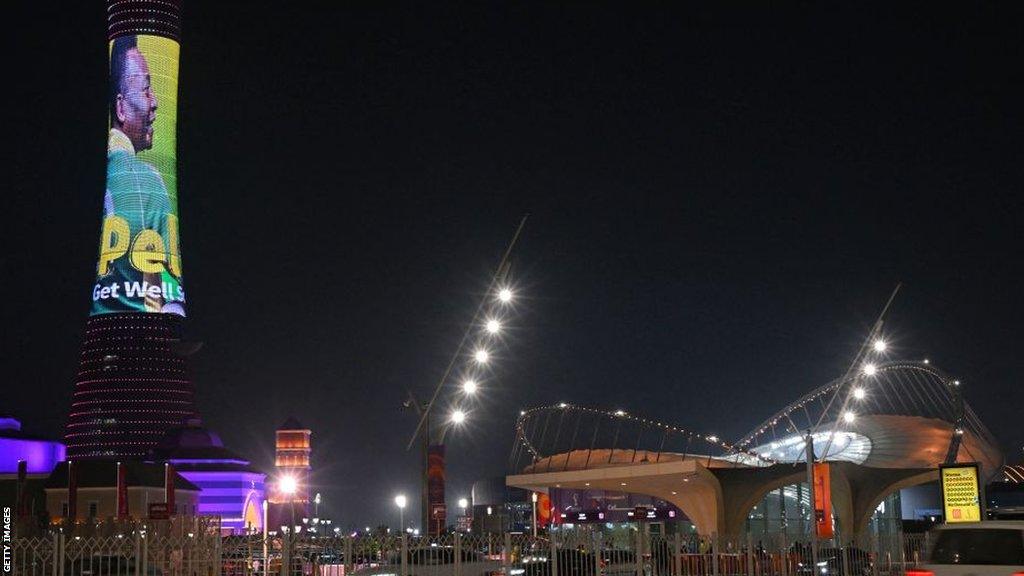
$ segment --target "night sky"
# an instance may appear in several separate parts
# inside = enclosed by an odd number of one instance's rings
[[[930,2],[917,8],[706,3],[704,10],[668,10],[665,5],[422,4],[185,3],[179,114],[180,216],[190,338],[206,343],[192,363],[199,411],[229,447],[270,469],[274,428],[292,414],[313,429],[315,476],[327,513],[344,526],[398,521],[392,497],[404,491],[418,510],[418,453],[404,451],[416,419],[400,408],[408,387],[425,397],[443,371],[520,217],[531,213],[511,268],[519,298],[506,340],[465,429],[449,434],[449,505],[468,493],[472,481],[506,473],[515,419],[520,408],[563,401],[626,411],[735,440],[783,405],[843,372],[895,283],[904,282],[886,326],[896,357],[930,360],[963,380],[967,398],[1017,462],[1024,439],[1020,379],[1024,347],[1020,226],[1024,167],[1021,9],[962,3],[955,11]],[[11,97],[4,119],[3,333],[0,348],[5,393],[0,410],[20,416],[31,433],[62,436],[93,282],[104,187],[107,73],[104,2],[12,2],[6,5],[5,89]]]

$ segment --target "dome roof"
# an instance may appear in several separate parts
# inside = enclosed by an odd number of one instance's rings
[[[193,418],[184,422],[181,426],[168,430],[162,439],[152,451],[151,456],[156,460],[165,460],[173,463],[181,469],[192,468],[212,468],[223,469],[231,468],[250,469],[249,461],[224,447],[223,443],[218,435],[204,427],[198,418]]]
[[[156,447],[157,451],[207,448],[212,447],[223,448],[223,442],[217,434],[203,427],[199,418],[193,418],[184,422],[182,426],[168,430]]]

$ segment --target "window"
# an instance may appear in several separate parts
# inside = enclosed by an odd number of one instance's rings
[[[952,529],[940,530],[930,556],[930,563],[937,564],[1013,565],[1024,565],[1024,539],[1020,530],[1012,529]]]
[[[65,518],[68,517],[69,513],[69,504],[67,501],[63,501],[61,505],[61,516]]]
[[[92,519],[96,518],[98,514],[98,501],[90,501],[88,504],[88,518]]]

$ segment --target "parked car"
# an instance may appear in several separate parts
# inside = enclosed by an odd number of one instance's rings
[[[597,576],[598,570],[598,561],[595,555],[581,550],[565,549],[558,549],[555,558],[558,564],[557,570],[558,576]],[[512,566],[510,570],[510,576],[550,576],[552,572],[551,568],[552,558],[550,551],[543,551],[530,555],[524,555],[520,562]]]
[[[850,546],[846,547],[826,547],[819,549],[817,566],[812,566],[811,551],[808,549],[801,551],[796,571],[799,575],[816,576],[829,576],[833,575],[854,576],[873,576],[873,560],[870,554],[862,549],[855,547]],[[846,562],[849,562],[849,569],[846,569]]]
[[[454,576],[456,553],[452,546],[432,546],[407,550],[408,576]],[[461,569],[460,576],[487,576],[500,570],[502,562],[489,559],[483,553],[463,548],[459,554]],[[387,555],[387,562],[379,565],[371,565],[354,571],[352,576],[394,576],[399,573],[401,562],[401,552],[394,551]]]
[[[930,531],[930,545],[925,553],[925,560],[920,566],[907,571],[907,576],[1006,576],[1024,571],[1024,521],[990,521],[968,524],[947,524]]]

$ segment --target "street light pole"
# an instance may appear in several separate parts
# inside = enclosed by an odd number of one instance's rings
[[[403,495],[397,495],[394,500],[400,511],[400,531],[404,534],[405,530],[404,519],[404,509],[407,503],[407,498]]]
[[[535,491],[531,493],[532,507],[532,530],[533,536],[536,540],[538,531],[537,520],[537,511],[538,495]]]
[[[467,516],[468,499],[464,498],[459,498],[458,503],[462,513],[462,518],[466,518]],[[465,522],[463,519],[460,523]]]
[[[262,552],[263,576],[269,576],[268,536],[268,530],[269,518],[268,514],[269,510],[269,501],[264,497],[262,504],[262,512],[263,516],[262,521],[263,526],[262,543]]]
[[[291,524],[286,534],[287,549],[286,547],[288,565],[290,570],[291,557],[295,536],[295,512],[294,508],[295,502],[295,495],[298,491],[298,482],[295,476],[287,475],[278,479],[278,488],[280,492],[286,496],[288,500],[291,518]],[[281,567],[284,569],[284,562]]]

